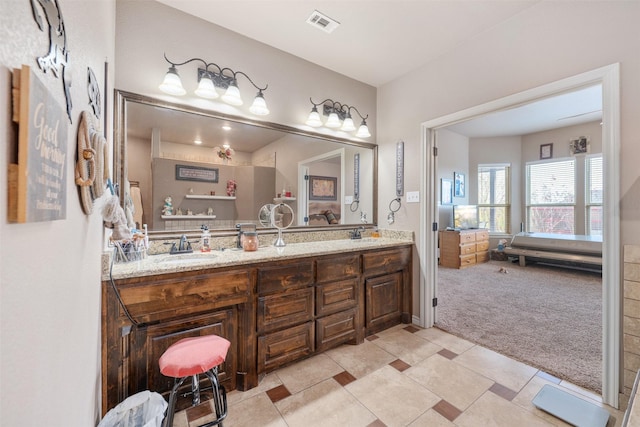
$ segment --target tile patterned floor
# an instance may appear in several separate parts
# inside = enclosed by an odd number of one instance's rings
[[[224,422],[224,427],[251,426],[272,427],[349,426],[375,427],[392,426],[474,426],[566,426],[569,425],[535,408],[530,402],[544,385],[551,384],[606,408],[611,414],[607,427],[621,426],[623,413],[602,404],[600,397],[524,364],[434,328],[421,329],[411,325],[399,325],[368,338],[359,346],[345,345],[268,374],[257,387],[246,392],[233,391],[228,394],[229,415]],[[213,418],[209,401],[175,414],[174,427],[193,427]]]

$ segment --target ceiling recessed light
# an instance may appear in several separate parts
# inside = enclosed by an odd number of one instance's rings
[[[223,130],[227,131],[231,130],[231,126],[227,125],[223,125],[222,128]]]
[[[195,139],[194,142],[194,144],[198,145],[202,144],[202,141],[199,139]]]

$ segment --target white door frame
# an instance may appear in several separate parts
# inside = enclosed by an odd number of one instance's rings
[[[620,376],[621,309],[620,276],[621,263],[620,250],[620,186],[618,173],[620,168],[620,65],[616,63],[461,111],[422,123],[421,158],[427,159],[421,166],[421,177],[420,190],[422,194],[431,194],[421,206],[420,241],[419,246],[420,256],[420,316],[417,323],[425,327],[433,327],[435,315],[431,302],[436,295],[437,277],[437,232],[432,231],[432,224],[438,222],[437,207],[437,189],[435,145],[435,130],[493,112],[519,106],[533,101],[594,84],[601,84],[603,89],[602,147],[603,153],[604,182],[607,186],[603,202],[603,266],[602,277],[603,317],[602,342],[603,354],[602,390],[603,402],[615,408],[619,408]]]

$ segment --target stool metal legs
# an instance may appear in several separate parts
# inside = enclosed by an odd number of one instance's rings
[[[226,391],[223,385],[219,383],[218,376],[218,371],[217,366],[204,373],[211,383],[212,387],[214,405],[216,416],[215,420],[200,426],[201,427],[223,426],[222,421],[227,417],[227,406]],[[171,391],[166,416],[163,423],[163,427],[172,427],[176,403],[178,395],[178,389],[188,377],[174,379],[174,385]],[[192,403],[194,406],[200,404],[200,391],[198,375],[192,375]]]

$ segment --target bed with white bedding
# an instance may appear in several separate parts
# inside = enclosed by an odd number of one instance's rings
[[[564,264],[594,268],[602,268],[602,236],[596,236],[522,232],[514,235],[510,245],[503,250],[508,256],[517,257],[521,266],[525,266],[527,261],[533,261]]]

